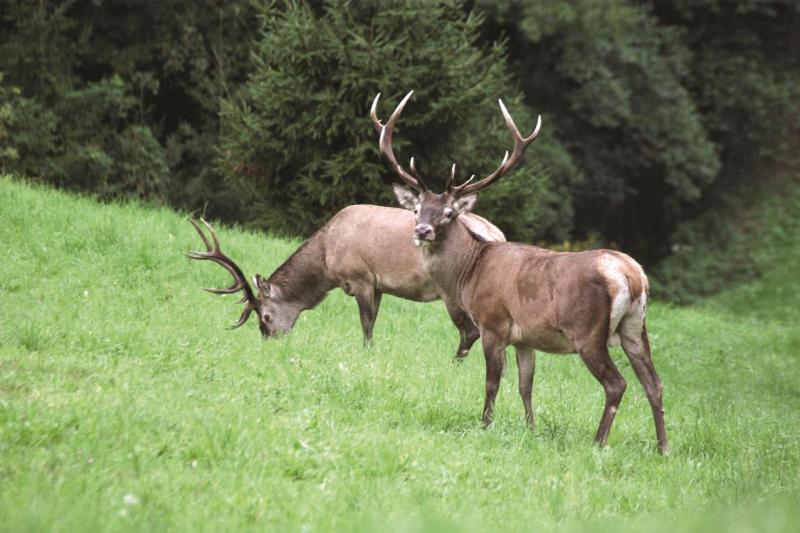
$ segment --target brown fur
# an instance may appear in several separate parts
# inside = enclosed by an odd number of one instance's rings
[[[354,205],[341,210],[328,223],[305,242],[267,278],[256,275],[256,296],[252,298],[239,324],[244,323],[252,310],[257,310],[261,335],[268,337],[290,331],[300,313],[318,305],[332,289],[339,287],[357,300],[365,344],[370,340],[383,293],[415,301],[426,302],[439,299],[439,291],[423,268],[420,250],[414,246],[411,236],[414,226],[414,216],[406,210],[370,205]],[[456,306],[447,305],[447,309],[460,334],[460,343],[455,356],[463,358],[480,334],[464,312]],[[476,231],[483,232],[487,240],[504,239],[503,232],[478,215],[470,215],[466,222]],[[242,274],[240,283],[250,291],[249,284]],[[224,260],[238,269],[228,257]]]
[[[595,440],[601,444],[605,443],[627,383],[610,358],[608,348],[611,336],[618,337],[652,405],[660,450],[666,451],[668,447],[662,407],[662,386],[653,366],[644,326],[647,280],[639,264],[623,253],[607,250],[561,253],[519,243],[485,242],[471,234],[463,225],[450,223],[441,214],[457,205],[448,194],[434,195],[427,191],[419,195],[417,234],[426,237],[422,256],[424,268],[441,291],[445,301],[464,309],[481,332],[487,368],[483,420],[488,426],[492,421],[494,401],[502,374],[506,347],[512,345],[517,349],[520,389],[528,423],[533,426],[531,395],[536,350],[557,353],[579,353],[586,366],[606,390],[606,403]]]
[[[653,366],[644,323],[647,282],[641,267],[625,255],[607,250],[573,253],[556,253],[519,243],[486,243],[454,220],[471,210],[479,192],[498,180],[520,161],[525,150],[540,133],[541,117],[531,135],[523,138],[503,103],[499,102],[502,113],[513,138],[513,151],[506,153],[499,167],[489,175],[473,183],[471,179],[457,187],[452,184],[456,168],[454,164],[444,194],[434,194],[415,170],[411,159],[411,174],[400,166],[392,148],[393,129],[413,90],[400,102],[384,126],[377,117],[378,94],[374,99],[370,113],[375,129],[380,133],[379,146],[390,167],[408,187],[395,186],[394,190],[400,204],[416,213],[415,240],[423,246],[423,267],[438,287],[446,304],[465,310],[480,331],[486,363],[485,399],[483,413],[484,425],[490,424],[504,364],[507,345],[516,346],[519,375],[519,387],[528,423],[532,428],[534,422],[531,399],[535,360],[534,349],[561,353],[578,352],[589,370],[605,389],[606,403],[595,439],[600,445],[605,443],[627,384],[608,354],[609,341],[619,339],[647,395],[653,410],[659,447],[664,452],[668,447],[662,407],[662,386]]]
[[[276,285],[282,302],[291,302],[286,308],[300,311],[316,306],[331,289],[338,286],[357,299],[365,343],[370,342],[382,295],[387,294],[414,301],[425,302],[439,299],[438,290],[424,270],[420,253],[409,237],[414,225],[414,217],[407,210],[370,205],[354,205],[343,209],[293,254],[269,279],[270,285]],[[448,311],[453,322],[459,330],[461,340],[456,353],[457,359],[466,356],[470,347],[478,337],[478,331],[460,307],[448,306]],[[469,215],[470,227],[484,228],[492,238],[504,238],[501,231],[477,215]]]
[[[311,309],[320,303],[334,286],[318,265],[324,264],[325,252],[324,233],[318,232],[305,242],[279,267],[270,276],[267,281],[271,286],[281,288],[283,294],[294,298],[302,303],[304,309]],[[260,298],[269,297],[260,292]]]
[[[638,299],[643,292],[647,293],[649,288],[647,279],[641,267],[638,263],[629,256],[621,252],[608,250],[607,252],[617,257],[622,261],[624,274],[628,280],[631,292],[631,296],[634,300]]]

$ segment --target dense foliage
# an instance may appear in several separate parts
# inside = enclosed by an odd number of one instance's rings
[[[480,0],[476,6],[490,15],[485,28],[487,39],[508,34],[511,60],[530,107],[551,113],[559,138],[586,179],[570,190],[575,207],[575,235],[599,234],[653,260],[670,252],[671,236],[679,224],[709,204],[709,197],[765,165],[765,157],[787,158],[791,130],[797,131],[800,88],[800,51],[790,25],[800,11],[786,2],[658,1],[644,6],[634,2],[593,1],[570,3]],[[555,181],[568,180],[570,176],[554,176]]]
[[[397,179],[379,158],[377,135],[367,115],[372,101],[379,91],[383,96],[378,115],[385,120],[406,92],[417,89],[397,127],[394,151],[406,162],[412,154],[433,188],[442,189],[452,161],[473,173],[492,172],[510,145],[510,134],[502,124],[496,97],[504,96],[521,126],[530,129],[535,121],[523,109],[506,69],[502,46],[481,50],[477,42],[480,17],[466,15],[456,1],[424,7],[403,2],[357,7],[352,2],[329,2],[318,15],[305,5],[290,5],[284,11],[268,5],[262,11],[263,24],[254,56],[256,67],[240,98],[228,102],[223,115],[222,163],[246,203],[246,220],[308,234],[344,205],[360,202],[394,203],[388,184]],[[541,211],[532,187],[546,187],[541,167],[532,164],[487,196],[481,205],[484,213],[522,235],[522,228],[536,228]]]
[[[34,2],[11,0],[0,5],[0,84],[0,105],[7,104],[9,112],[0,114],[0,145],[14,150],[0,153],[2,168],[33,176],[61,186],[94,192],[104,197],[133,196],[190,208],[207,204],[216,215],[236,216],[237,204],[212,165],[219,126],[218,111],[220,98],[242,81],[249,68],[248,56],[256,25],[253,7],[247,1],[198,3],[190,1],[125,3],[102,0],[79,2],[68,0]]]
[[[104,196],[137,196],[287,233],[308,234],[339,208],[353,202],[393,203],[387,184],[394,180],[378,157],[376,135],[366,115],[373,95],[382,91],[380,114],[386,117],[407,90],[417,89],[398,127],[395,150],[405,161],[413,154],[434,186],[440,186],[452,160],[459,163],[460,177],[491,172],[510,142],[495,101],[504,98],[522,130],[530,130],[538,113],[543,115],[543,131],[521,168],[490,189],[478,205],[481,211],[516,240],[576,240],[617,245],[649,262],[710,239],[724,244],[731,226],[717,206],[754,176],[795,166],[790,148],[797,140],[800,63],[797,4],[777,0],[725,2],[714,0],[527,2],[520,0],[423,2],[408,0],[233,1],[144,3],[9,0],[0,9],[0,168]]]

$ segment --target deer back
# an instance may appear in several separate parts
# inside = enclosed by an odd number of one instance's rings
[[[421,255],[412,238],[415,222],[413,213],[403,209],[369,205],[354,205],[343,209],[332,218],[325,228],[325,263],[328,276],[340,285],[347,283],[362,283],[374,286],[378,291],[417,301],[429,301],[439,298],[435,286],[423,267]],[[471,221],[478,232],[487,239],[504,238],[501,231],[486,220],[474,215]]]

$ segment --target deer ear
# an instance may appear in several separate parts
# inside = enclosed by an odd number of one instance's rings
[[[256,274],[253,279],[254,283],[259,294],[260,297],[269,298],[271,289],[270,285],[267,280],[258,274]]]
[[[413,210],[417,202],[417,195],[411,188],[397,184],[393,184],[393,190],[400,205],[404,208],[411,210]]]
[[[453,207],[454,211],[459,214],[469,212],[472,210],[478,197],[478,193],[470,194],[456,198],[453,203]]]

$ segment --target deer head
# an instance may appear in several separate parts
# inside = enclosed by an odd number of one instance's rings
[[[206,252],[189,252],[185,254],[190,258],[200,260],[210,260],[222,266],[230,273],[234,280],[232,286],[225,288],[205,288],[204,290],[216,294],[232,294],[242,291],[243,296],[239,303],[244,303],[244,309],[239,319],[230,329],[236,329],[247,322],[251,314],[255,311],[259,320],[259,328],[263,339],[284,333],[292,328],[299,313],[290,306],[285,305],[281,298],[280,290],[276,287],[271,286],[268,280],[257,274],[253,279],[256,289],[255,293],[239,266],[227,256],[221,252],[218,236],[212,226],[205,221],[201,219],[211,236],[210,240],[196,222],[190,219],[189,221],[197,231],[206,246]]]
[[[444,192],[440,194],[432,193],[415,168],[413,156],[409,164],[410,171],[406,170],[398,162],[392,150],[392,136],[394,127],[403,109],[414,92],[410,91],[403,99],[384,125],[377,117],[377,109],[380,93],[374,99],[370,113],[371,118],[376,129],[380,134],[379,146],[383,156],[389,163],[391,168],[406,185],[393,185],[394,191],[401,206],[414,211],[417,221],[414,238],[417,245],[429,245],[435,242],[445,234],[451,222],[459,215],[472,209],[477,199],[478,192],[490,185],[514,167],[520,160],[525,150],[537,137],[541,126],[541,115],[534,131],[529,137],[522,137],[511,116],[501,99],[499,103],[506,124],[513,134],[514,145],[511,155],[507,150],[499,167],[493,173],[474,183],[475,174],[459,186],[454,185],[456,170],[456,164],[452,165],[451,172]]]

